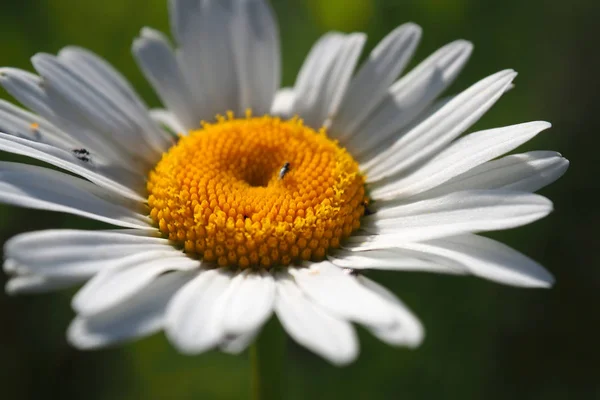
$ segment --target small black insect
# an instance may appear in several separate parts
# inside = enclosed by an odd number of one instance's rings
[[[282,180],[287,173],[289,172],[290,168],[290,163],[288,162],[286,162],[280,170],[279,173],[279,180]]]
[[[82,149],[73,149],[72,151],[75,156],[80,160],[84,162],[90,162],[90,157],[89,159],[90,154],[89,151],[84,148],[80,148]]]

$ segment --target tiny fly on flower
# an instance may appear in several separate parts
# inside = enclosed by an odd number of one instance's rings
[[[288,162],[286,162],[282,167],[279,172],[279,180],[282,180],[287,173],[289,172],[290,168],[290,163]]]
[[[84,162],[89,162],[90,160],[89,155],[90,155],[89,151],[84,148],[80,148],[82,149],[73,149],[72,151],[75,156],[80,160]]]

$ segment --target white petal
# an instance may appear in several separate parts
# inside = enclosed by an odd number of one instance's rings
[[[54,251],[48,249],[44,252],[32,251],[32,257],[17,257],[11,260],[19,262],[18,273],[30,273],[53,278],[90,278],[102,270],[108,269],[115,264],[119,265],[127,259],[134,258],[144,253],[177,255],[176,250],[164,245],[112,245],[94,249],[84,253],[84,248],[62,247]]]
[[[41,116],[26,111],[5,101],[0,101],[0,141],[2,150],[35,158],[69,171],[86,178],[99,185],[115,191],[125,197],[136,199],[141,198],[132,189],[145,188],[145,175],[138,173],[132,174],[130,167],[123,168],[120,163],[110,159],[105,152],[96,151],[92,148],[87,148],[86,141],[81,135],[86,129],[76,129],[72,132],[67,132],[57,127]],[[86,148],[90,151],[88,158],[90,162],[83,162],[72,150]],[[0,81],[10,78],[0,76]]]
[[[346,36],[345,41],[341,48],[328,77],[325,82],[324,89],[320,96],[323,100],[319,103],[324,107],[320,110],[322,115],[318,118],[319,121],[323,120],[324,125],[329,126],[336,117],[341,103],[345,97],[349,83],[361,53],[366,40],[366,35],[361,33],[354,33]],[[334,132],[329,133],[334,135]]]
[[[180,122],[176,116],[172,113],[166,110],[162,109],[154,109],[150,111],[151,117],[160,124],[163,125],[174,133],[183,135],[187,135],[189,131],[184,124]],[[196,125],[196,129],[199,125],[199,121]]]
[[[20,138],[38,142],[61,148],[78,148],[83,147],[76,139],[67,133],[59,129],[43,118],[35,114],[31,113],[4,100],[0,100],[0,132]]]
[[[352,236],[347,240],[353,249],[372,249],[392,247],[397,243],[426,240],[463,233],[507,229],[530,223],[547,215],[552,209],[552,203],[542,196],[526,193],[498,190],[493,191],[471,191],[459,192],[441,197],[398,206],[390,206],[364,218],[361,229],[376,235],[371,236]]]
[[[20,102],[60,129],[74,136],[77,143],[83,143],[84,147],[102,158],[126,167],[131,167],[132,171],[136,171],[136,166],[131,165],[131,161],[123,162],[129,158],[129,154],[105,137],[90,129],[89,124],[69,105],[64,102],[52,87],[45,86],[39,77],[28,72],[12,68],[0,68],[0,84],[14,97]]]
[[[136,105],[140,109],[145,109],[145,105],[136,93],[134,89],[124,76],[111,66],[108,62],[97,55],[83,48],[73,46],[69,46],[60,50],[59,57],[66,64],[79,71],[81,75],[85,75],[88,80],[99,86],[104,90],[110,92],[112,96],[117,96],[122,99],[126,99],[131,103]]]
[[[168,303],[173,294],[192,278],[191,273],[170,273],[159,277],[134,296],[130,300],[102,313],[89,317],[77,316],[71,324],[67,332],[68,341],[74,346],[80,349],[90,349],[102,347],[124,341],[151,335],[163,328],[165,311]]]
[[[433,156],[478,120],[500,97],[517,74],[511,70],[505,70],[480,81],[454,98],[433,115],[413,129],[402,136],[387,150],[375,157],[372,162],[366,163],[364,167],[368,174],[369,182],[373,182],[391,175],[401,172]]]
[[[19,264],[19,271],[53,277],[89,277],[101,270],[110,266],[110,261],[114,262],[123,257],[148,251],[172,252],[174,256],[180,253],[164,239],[153,237],[136,236],[125,233],[110,231],[47,230],[44,231],[30,232],[18,235],[8,240],[4,246],[5,257],[14,261]]]
[[[255,331],[270,317],[272,313],[275,294],[275,282],[272,275],[264,271],[253,271],[248,269],[237,274],[232,281],[231,295],[223,316],[223,328],[228,334],[239,335],[249,332]]]
[[[327,257],[333,264],[342,268],[359,269],[374,269],[391,270],[414,271],[455,274],[462,274],[466,273],[466,269],[444,265],[442,263],[424,258],[420,258],[416,255],[410,255],[393,248],[378,250],[372,250],[360,252],[341,249],[335,251]]]
[[[146,124],[142,125],[137,119],[138,115],[126,104],[120,104],[106,92],[96,87],[78,73],[70,68],[58,58],[45,54],[40,53],[32,57],[32,63],[44,80],[48,89],[55,90],[66,103],[73,107],[73,111],[82,115],[95,130],[111,138],[113,142],[120,144],[124,149],[151,164],[155,162],[162,151],[166,150],[166,143],[162,145],[150,141],[151,137],[146,135]]]
[[[271,109],[271,114],[280,116],[282,118],[286,119],[292,117],[293,111],[293,107],[295,99],[295,95],[293,89],[288,87],[289,88],[282,88],[276,92]]]
[[[347,88],[348,83],[365,40],[365,36],[361,34],[344,35],[336,33],[330,33],[323,36],[312,48],[298,75],[294,89],[295,94],[294,113],[299,115],[307,125],[316,128],[321,127],[326,119],[334,116]]]
[[[28,246],[36,246],[37,250],[54,248],[56,246],[100,246],[120,244],[165,244],[169,243],[167,240],[143,231],[138,234],[134,231],[128,229],[118,230],[106,230],[102,231],[61,229],[51,229],[40,231],[28,232],[17,235],[7,241],[4,250],[7,255],[14,256],[19,252],[32,251]]]
[[[340,268],[327,261],[316,263],[307,264],[308,268],[290,268],[289,272],[294,277],[297,284],[307,296],[328,311],[342,318],[366,324],[379,325],[393,325],[393,314],[391,309],[377,296],[360,285],[354,277],[347,274]]]
[[[124,170],[114,166],[109,166],[97,165],[95,161],[85,162],[77,158],[73,151],[68,151],[45,144],[5,134],[0,132],[0,150],[33,158],[50,164],[83,177],[103,188],[113,192],[118,196],[127,197],[125,198],[139,202],[146,202],[146,199],[138,193],[143,193],[145,186],[140,176],[132,176],[129,171]],[[95,156],[91,156],[93,160]]]
[[[80,315],[89,316],[100,313],[128,300],[162,274],[169,271],[183,271],[197,269],[200,265],[200,261],[189,258],[182,253],[178,255],[168,251],[151,251],[128,256],[115,261],[108,267],[98,273],[82,287],[72,299],[72,306]]]
[[[57,119],[54,111],[50,106],[50,100],[43,88],[42,80],[37,76],[29,72],[20,70],[15,68],[0,68],[0,82],[5,89],[10,94],[21,103],[28,108],[32,110],[46,120],[52,123]]]
[[[307,121],[307,117],[313,110],[318,100],[319,91],[323,85],[326,72],[331,69],[335,59],[335,55],[339,52],[342,45],[344,36],[342,34],[334,32],[329,32],[322,36],[311,48],[304,62],[299,71],[293,88],[294,96],[294,101],[293,110]]]
[[[235,12],[234,20],[231,25],[233,30],[232,41],[240,92],[240,112],[250,108],[255,115],[262,115],[268,113],[280,83],[281,67],[278,26],[268,2],[260,0],[241,0],[234,2]]]
[[[260,332],[258,329],[254,331],[250,331],[241,335],[234,337],[231,339],[226,339],[222,344],[221,342],[220,348],[223,352],[236,355],[242,352],[253,342]]]
[[[200,275],[185,286],[172,298],[167,310],[166,333],[171,342],[182,352],[188,354],[197,354],[216,346],[224,341],[226,334],[222,328],[222,317],[228,303],[232,278],[231,274],[220,269],[214,269],[200,273]]]
[[[97,186],[89,182],[55,171],[40,167],[16,163],[0,162],[0,202],[23,207],[70,213],[120,226],[145,229],[149,227],[151,222],[149,218],[141,215],[121,205],[113,204],[99,196],[104,195],[109,199],[110,195]]]
[[[77,47],[69,46],[61,50],[58,55],[58,59],[81,78],[92,86],[98,88],[109,96],[111,102],[129,116],[140,129],[140,133],[144,139],[160,150],[172,143],[172,137],[160,129],[148,116],[148,109],[146,105],[136,93],[131,84],[114,68],[105,60],[90,51]]]
[[[441,48],[390,87],[383,101],[364,119],[362,124],[352,129],[352,135],[344,141],[344,145],[357,157],[370,154],[371,150],[377,147],[385,148],[394,143],[387,143],[400,131],[406,127],[428,108],[433,102],[456,78],[470,56],[472,49],[472,44],[466,41],[458,40]]]
[[[145,77],[151,84],[165,106],[175,114],[185,128],[181,132],[198,127],[200,123],[194,112],[194,104],[193,99],[179,66],[177,59],[166,36],[155,30],[148,28],[143,28],[139,37],[133,42],[132,51]]]
[[[352,152],[353,156],[359,163],[361,170],[364,170],[375,162],[380,159],[378,156],[390,148],[396,140],[417,127],[427,120],[436,113],[456,96],[447,96],[433,102],[427,109],[411,120],[409,124],[396,133],[387,140],[381,140],[370,150],[364,154],[359,154],[355,152]],[[376,182],[369,182],[370,185]],[[357,151],[361,151],[358,148]],[[403,176],[401,173],[399,176]],[[390,177],[391,179],[395,177]]]
[[[18,265],[15,261],[14,259],[7,259],[5,258],[3,265],[3,269],[6,274],[12,274],[17,273],[17,269]]]
[[[380,326],[368,327],[373,334],[381,340],[387,343],[400,346],[417,347],[422,343],[424,336],[424,330],[422,324],[414,314],[391,292],[387,289],[371,280],[363,276],[358,277],[359,282],[371,291],[376,293],[388,302],[394,308],[396,320],[395,325],[382,327]]]
[[[73,286],[83,281],[85,279],[77,278],[50,278],[45,276],[35,275],[22,275],[20,276],[12,277],[6,284],[5,291],[10,295],[23,294],[44,293],[61,289]]]
[[[421,27],[412,23],[408,23],[398,27],[391,32],[375,47],[350,83],[344,100],[337,115],[332,124],[330,131],[335,132],[333,136],[341,139],[350,135],[374,107],[378,105],[384,97],[389,87],[398,76],[410,60],[416,48],[421,36]]]
[[[541,131],[550,127],[548,122],[532,122],[501,128],[491,129],[470,134],[458,140],[431,160],[421,168],[406,177],[378,185],[370,189],[370,195],[375,199],[393,199],[409,197],[437,186],[460,174],[465,172],[483,163],[510,151],[529,140]]]
[[[411,201],[442,196],[454,192],[465,190],[488,189],[502,189],[526,192],[534,192],[555,181],[564,174],[569,166],[569,161],[554,151],[533,151],[527,153],[510,155],[499,159],[487,162],[451,179],[443,184],[416,196],[411,197]]]
[[[196,107],[195,114],[198,120],[212,120],[216,114],[223,114],[229,110],[239,113],[239,90],[232,39],[232,24],[234,20],[234,5],[232,1],[212,0],[201,1],[195,0],[173,0],[169,2],[173,35],[179,45],[179,61],[187,84],[193,96]]]
[[[334,317],[323,310],[304,295],[287,273],[281,273],[276,276],[277,290],[275,305],[275,311],[282,325],[287,332],[295,341],[325,358],[330,362],[336,365],[344,365],[353,362],[358,354],[358,341],[352,325],[345,320]]]
[[[471,274],[497,282],[513,286],[532,287],[550,287],[554,281],[552,275],[539,264],[513,249],[501,243],[485,237],[474,235],[462,235],[460,236],[446,237],[422,243],[407,243],[399,244],[400,248],[415,252],[429,254],[436,259],[445,258],[447,264],[466,268]]]

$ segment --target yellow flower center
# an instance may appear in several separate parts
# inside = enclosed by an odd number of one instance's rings
[[[223,266],[254,267],[269,267],[307,260],[322,260],[329,249],[338,247],[341,241],[359,228],[367,199],[364,190],[364,178],[359,172],[358,165],[348,153],[327,137],[324,130],[318,132],[306,126],[297,118],[285,121],[271,116],[236,118],[231,114],[226,118],[220,117],[215,124],[203,123],[201,130],[192,131],[168,151],[150,174],[147,185],[150,215],[164,235],[183,246],[186,253]]]

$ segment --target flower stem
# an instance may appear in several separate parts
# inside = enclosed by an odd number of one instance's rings
[[[282,380],[284,376],[283,366],[284,362],[286,338],[285,334],[274,317],[265,326],[254,343],[250,348],[251,378],[251,400],[273,400],[282,398]]]

